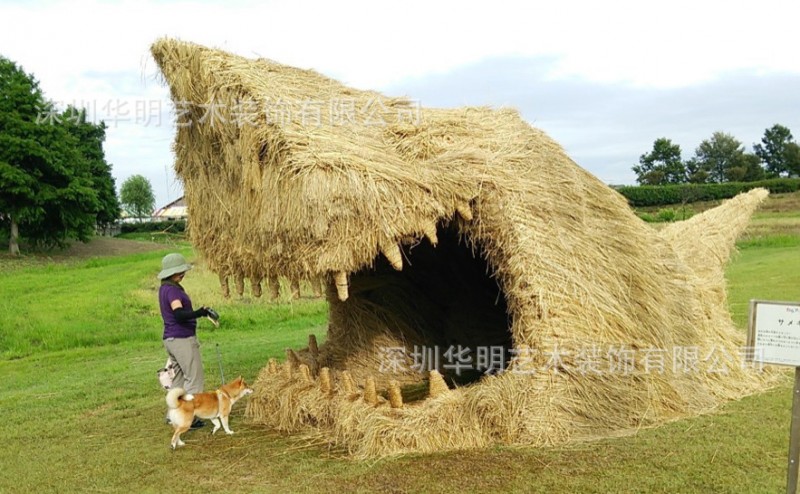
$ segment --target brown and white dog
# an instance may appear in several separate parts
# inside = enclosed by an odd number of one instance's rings
[[[171,389],[166,396],[166,402],[169,409],[167,415],[174,429],[170,447],[174,448],[186,445],[179,437],[189,429],[195,417],[211,420],[214,425],[212,435],[222,426],[227,434],[235,433],[228,427],[228,419],[233,403],[254,391],[246,385],[241,376],[230,383],[223,385],[215,391],[195,394],[187,394],[184,389],[180,388]]]

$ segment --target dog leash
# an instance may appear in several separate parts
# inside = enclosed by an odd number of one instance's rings
[[[222,384],[224,385],[225,383],[223,368],[221,355],[219,347],[219,345],[217,342],[216,347],[216,351],[218,359],[218,363],[219,365]]]

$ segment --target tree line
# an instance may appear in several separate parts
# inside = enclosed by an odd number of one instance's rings
[[[753,144],[753,153],[746,152],[744,145],[732,135],[722,132],[716,132],[697,147],[694,156],[687,160],[682,159],[680,146],[663,137],[655,140],[652,151],[640,156],[638,164],[631,167],[637,176],[637,182],[641,185],[656,185],[694,183],[750,182],[773,178],[800,176],[800,145],[795,141],[789,128],[776,124],[770,128],[766,129],[760,143]]]
[[[63,247],[69,239],[88,241],[98,227],[104,228],[120,219],[123,208],[128,215],[140,219],[149,217],[155,207],[155,197],[149,180],[141,175],[133,175],[124,181],[117,196],[111,164],[106,161],[103,145],[107,127],[104,122],[96,123],[88,121],[86,109],[69,106],[63,111],[57,110],[54,103],[46,99],[38,81],[14,62],[0,55],[0,237],[7,233],[11,255],[19,255],[19,239],[23,238],[32,245],[42,247]]]
[[[56,111],[53,103],[46,99],[36,79],[10,60],[0,55],[0,225],[9,235],[9,252],[19,255],[19,236],[23,237],[32,244],[47,247],[64,245],[68,239],[87,241],[98,225],[103,226],[116,221],[120,215],[120,207],[115,188],[115,181],[111,173],[112,165],[106,161],[103,146],[106,136],[106,125],[102,121],[98,124],[87,120],[85,110],[70,106],[62,111]]]

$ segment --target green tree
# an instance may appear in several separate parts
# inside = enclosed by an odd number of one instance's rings
[[[715,132],[710,139],[705,140],[697,147],[693,161],[693,166],[687,166],[687,170],[694,168],[698,170],[694,173],[706,172],[709,180],[713,182],[746,181],[758,180],[763,174],[758,156],[746,153],[743,144],[731,135],[721,132]]]
[[[762,180],[766,178],[766,174],[762,164],[761,158],[752,153],[744,153],[740,158],[737,164],[731,167],[727,171],[727,180],[734,182],[750,182]]]
[[[78,150],[77,140],[59,124],[58,113],[50,109],[36,80],[10,60],[0,57],[0,219],[10,232],[9,250],[13,254],[19,254],[18,237],[23,235],[34,243],[42,245],[63,245],[67,238],[87,239],[93,232],[98,203],[89,165]]]
[[[155,200],[151,184],[148,179],[141,175],[133,175],[123,182],[120,192],[120,199],[123,206],[134,217],[140,219],[150,215],[154,208],[155,204]]]
[[[106,162],[103,147],[106,135],[106,126],[104,122],[97,124],[87,121],[85,110],[69,106],[60,117],[68,132],[77,139],[79,151],[88,162],[94,188],[98,195],[99,209],[96,216],[96,222],[101,226],[107,226],[120,218],[120,206],[116,191],[115,180],[111,172],[112,166]]]
[[[786,127],[776,123],[774,126],[766,130],[760,144],[754,144],[754,151],[756,155],[764,161],[767,174],[774,177],[781,176],[790,176],[798,172],[792,169],[788,160],[792,152],[790,144],[794,143],[791,131]]]
[[[710,175],[707,169],[698,162],[696,158],[693,158],[685,162],[686,175],[688,183],[708,183]]]
[[[19,223],[36,218],[40,212],[36,206],[37,175],[41,175],[41,170],[47,168],[47,151],[36,139],[36,119],[40,108],[45,102],[36,80],[26,74],[12,62],[0,56],[0,128],[0,216],[10,230],[9,249],[12,255],[19,255]]]
[[[644,185],[656,185],[682,183],[686,181],[686,169],[681,157],[681,150],[679,145],[673,144],[671,140],[666,138],[660,138],[655,141],[651,152],[640,156],[639,165],[634,165],[632,168],[637,175],[637,183]]]
[[[800,146],[795,142],[791,142],[786,145],[784,152],[784,156],[786,160],[786,166],[790,175],[795,176],[800,176]]]

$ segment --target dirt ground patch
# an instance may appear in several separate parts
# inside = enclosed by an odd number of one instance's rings
[[[11,268],[31,263],[46,262],[64,262],[88,259],[96,257],[115,256],[155,251],[169,249],[168,245],[161,243],[104,237],[95,237],[87,243],[75,242],[64,249],[31,252],[22,247],[23,253],[20,258],[10,257],[6,251],[0,252],[0,267]]]
[[[90,242],[86,243],[76,242],[63,251],[55,251],[48,256],[57,259],[62,258],[83,259],[95,257],[123,255],[161,250],[169,247],[162,244],[151,242],[104,237],[94,237]]]

